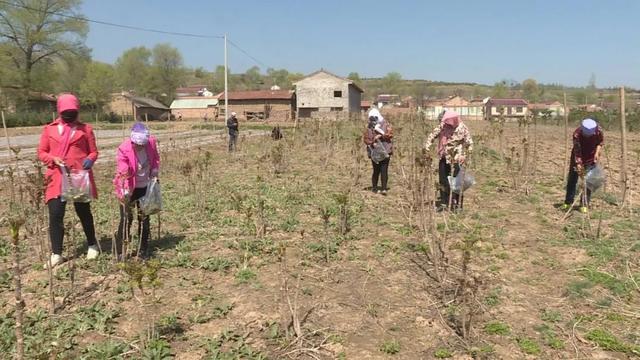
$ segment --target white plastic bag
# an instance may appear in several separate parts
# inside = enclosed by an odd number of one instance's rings
[[[389,158],[389,155],[384,145],[381,141],[378,140],[375,144],[370,146],[370,154],[372,161],[373,161],[377,164],[383,161],[388,158]]]
[[[454,176],[448,176],[449,185],[452,192],[458,194],[465,191],[475,184],[475,180],[473,176],[470,171],[462,167],[461,167],[459,171],[457,176],[453,177]]]
[[[145,195],[139,200],[140,211],[146,216],[153,215],[159,213],[162,209],[162,200],[160,184],[157,179],[158,178],[153,178],[148,185],[146,191]]]
[[[62,186],[61,197],[62,201],[83,203],[87,203],[92,200],[92,196],[90,175],[88,170],[69,170],[65,167],[61,165],[62,177]]]
[[[594,192],[598,190],[604,183],[606,179],[605,173],[601,166],[596,165],[588,170],[585,178],[587,187],[590,191]]]

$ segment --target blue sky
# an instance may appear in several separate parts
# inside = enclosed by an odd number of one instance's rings
[[[323,68],[344,76],[354,70],[364,77],[378,77],[392,71],[400,72],[404,78],[449,81],[464,81],[490,84],[503,79],[523,80],[531,77],[541,82],[585,86],[593,72],[599,87],[624,85],[640,88],[640,27],[638,23],[640,0],[468,0],[429,1],[411,0],[382,1],[338,0],[251,0],[206,1],[202,0],[85,0],[82,9],[84,15],[92,19],[171,31],[217,35],[223,33],[266,66],[307,73]],[[216,39],[196,39],[124,30],[91,23],[87,42],[96,60],[112,63],[127,48],[143,45],[149,47],[162,42],[169,42],[181,51],[188,66],[202,66],[210,70],[223,63],[223,42]],[[230,67],[233,72],[243,71],[257,63],[231,46],[229,50]]]

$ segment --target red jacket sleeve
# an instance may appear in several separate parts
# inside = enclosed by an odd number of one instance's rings
[[[573,153],[575,160],[576,164],[581,165],[582,165],[583,162],[582,157],[582,148],[580,140],[580,129],[577,129],[573,134]]]
[[[374,143],[374,139],[373,132],[368,129],[367,128],[363,134],[363,140],[365,144],[370,146],[371,145]]]
[[[91,126],[87,124],[86,127],[86,132],[88,140],[89,149],[89,153],[88,158],[94,162],[97,160],[99,153],[97,147],[95,136],[95,135]]]
[[[604,146],[604,138],[603,131],[599,126],[598,131],[598,141],[597,145]]]
[[[50,149],[49,138],[47,131],[47,126],[45,126],[42,132],[37,151],[38,158],[47,166],[49,167],[53,166],[53,157],[50,153]]]

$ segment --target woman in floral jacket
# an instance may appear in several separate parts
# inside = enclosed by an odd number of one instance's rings
[[[462,122],[458,113],[454,111],[446,110],[443,115],[441,122],[431,133],[428,137],[425,146],[427,152],[430,150],[435,140],[438,139],[437,152],[439,160],[440,208],[445,210],[449,205],[449,198],[451,197],[451,204],[452,208],[462,208],[463,200],[457,193],[450,196],[450,189],[448,176],[456,176],[460,170],[460,165],[464,164],[467,156],[472,150],[473,142],[468,127]]]

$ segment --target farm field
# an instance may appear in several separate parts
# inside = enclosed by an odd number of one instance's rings
[[[189,147],[161,135],[161,177],[164,211],[152,219],[151,261],[116,263],[110,253],[119,213],[111,184],[114,164],[107,156],[95,166],[100,197],[92,205],[103,254],[95,261],[84,260],[86,244],[73,210],[67,212],[68,235],[65,239],[65,254],[71,260],[53,270],[52,280],[43,266],[47,240],[44,213],[35,179],[17,182],[30,215],[21,232],[22,291],[26,306],[24,326],[27,359],[436,359],[623,359],[640,357],[640,250],[637,179],[640,174],[640,135],[629,135],[630,207],[621,208],[619,131],[605,131],[605,164],[609,183],[595,195],[590,213],[564,212],[556,207],[564,200],[564,131],[562,127],[469,122],[476,146],[468,164],[478,183],[465,194],[465,211],[458,213],[436,213],[429,207],[436,190],[435,164],[426,163],[420,149],[434,123],[423,123],[412,117],[389,118],[394,127],[396,149],[390,164],[390,191],[387,197],[369,192],[371,168],[361,138],[364,123],[311,121],[285,131],[285,140],[275,141],[258,129],[241,137],[238,153],[228,154],[223,136],[209,129],[205,136],[218,141],[195,141]],[[6,225],[0,237],[0,354],[9,359],[15,346],[12,253]],[[8,200],[8,187],[2,186],[1,197]],[[7,184],[10,176],[5,169],[2,181]],[[52,295],[56,312],[50,316]]]

